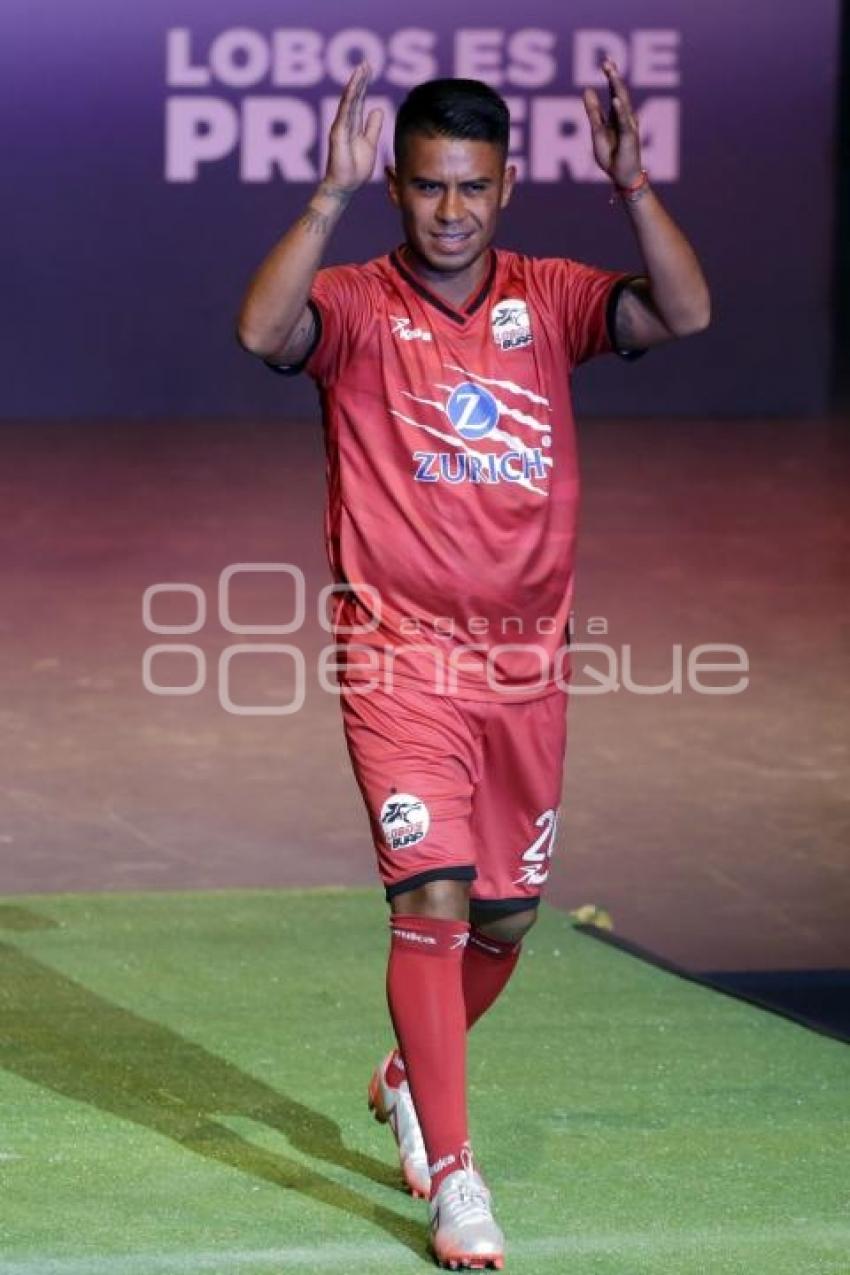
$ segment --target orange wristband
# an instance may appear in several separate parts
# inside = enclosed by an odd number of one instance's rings
[[[639,177],[631,186],[620,186],[615,183],[615,191],[621,198],[629,202],[634,202],[640,194],[649,183],[649,177],[646,169],[642,169]]]

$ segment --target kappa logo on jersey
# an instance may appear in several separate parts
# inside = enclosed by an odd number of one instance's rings
[[[526,302],[520,299],[505,299],[494,306],[491,312],[491,328],[494,341],[503,351],[526,347],[532,343],[532,336],[529,312]]]
[[[522,869],[519,877],[515,879],[514,884],[537,887],[543,885],[549,877],[551,856],[554,850],[558,823],[558,812],[553,809],[547,809],[535,821],[535,826],[542,831],[521,856]]]
[[[426,342],[433,342],[433,336],[430,331],[423,329],[410,327],[412,320],[408,317],[390,316],[392,324],[392,335],[397,336],[404,341],[411,341],[420,340]]]
[[[408,848],[421,842],[428,833],[430,825],[430,814],[424,802],[416,796],[405,793],[393,793],[383,804],[380,813],[380,821],[385,840],[390,850],[398,850]]]

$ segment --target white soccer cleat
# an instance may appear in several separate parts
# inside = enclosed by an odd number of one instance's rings
[[[504,1235],[492,1216],[490,1192],[480,1176],[473,1168],[470,1156],[465,1167],[448,1175],[442,1182],[430,1203],[431,1247],[438,1263],[453,1270],[465,1269],[482,1270],[489,1268],[502,1269],[504,1265]]]
[[[426,1199],[430,1196],[430,1177],[428,1169],[428,1158],[408,1083],[404,1081],[397,1089],[386,1084],[385,1075],[387,1066],[393,1056],[392,1051],[376,1069],[371,1079],[368,1091],[368,1105],[379,1122],[389,1124],[397,1143],[401,1169],[405,1184],[413,1196]]]

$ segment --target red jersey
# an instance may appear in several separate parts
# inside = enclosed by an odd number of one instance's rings
[[[320,335],[304,366],[320,387],[327,458],[326,542],[334,580],[341,586],[333,609],[343,682],[405,685],[470,699],[531,699],[550,693],[567,675],[566,633],[572,601],[579,484],[569,376],[578,363],[612,349],[610,330],[616,296],[628,276],[561,259],[535,259],[512,252],[490,250],[485,277],[465,304],[456,310],[413,274],[402,250],[361,265],[320,270],[310,296]]]

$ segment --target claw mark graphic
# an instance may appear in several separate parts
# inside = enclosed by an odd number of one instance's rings
[[[493,385],[527,398],[531,401],[550,408],[550,401],[546,398],[511,381],[484,377],[471,372],[461,366],[448,363],[443,365],[450,369],[461,373],[470,380],[475,380],[484,385]]]

